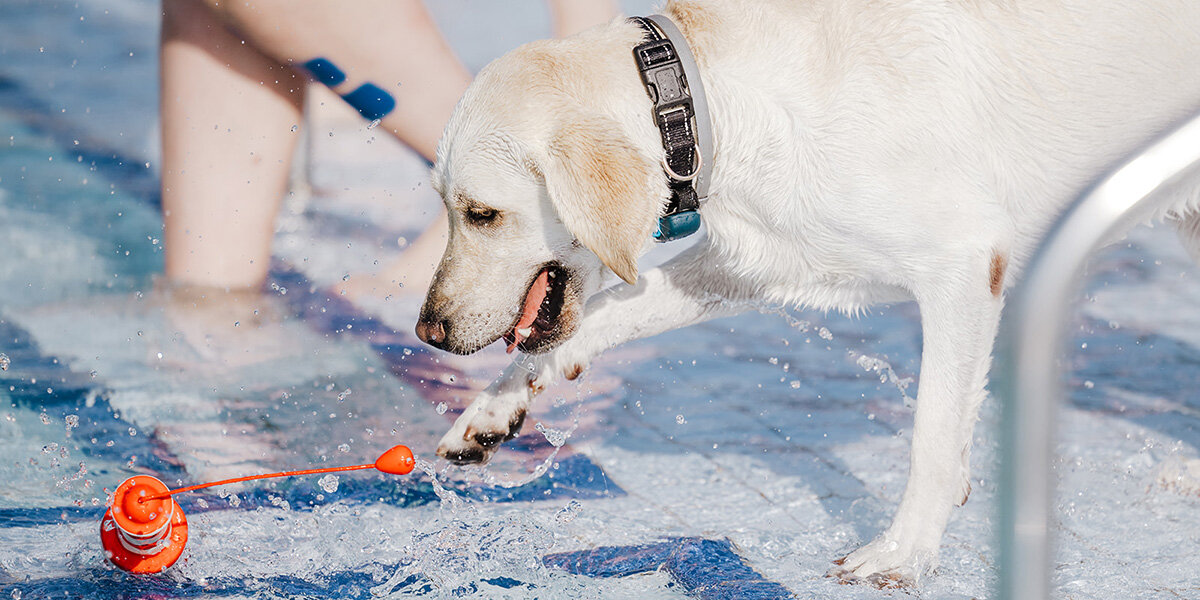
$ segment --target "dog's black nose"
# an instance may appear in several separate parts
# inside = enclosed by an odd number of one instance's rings
[[[447,333],[449,325],[445,320],[431,319],[421,319],[416,326],[416,333],[419,338],[426,343],[437,348],[442,348],[447,339]]]

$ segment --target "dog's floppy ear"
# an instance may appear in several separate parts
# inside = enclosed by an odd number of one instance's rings
[[[549,196],[560,218],[571,233],[624,281],[633,284],[637,278],[637,258],[654,230],[661,207],[659,196],[654,187],[655,164],[636,149],[614,121],[605,117],[590,116],[559,124],[548,145],[548,160],[541,167]]]

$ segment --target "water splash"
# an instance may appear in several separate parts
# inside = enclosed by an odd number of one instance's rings
[[[517,513],[494,518],[474,516],[438,519],[413,534],[412,542],[405,547],[406,555],[403,566],[386,582],[370,590],[374,597],[398,597],[425,596],[463,598],[507,598],[544,597],[551,579],[569,580],[564,574],[551,571],[540,558],[554,547],[554,528],[539,514]],[[571,598],[573,590],[555,590],[555,597]],[[557,581],[554,588],[561,588],[564,581]]]
[[[577,423],[567,430],[558,430],[545,426],[542,422],[535,423],[535,429],[541,433],[551,445],[557,448],[564,445],[577,426]]]
[[[0,353],[0,371],[7,371],[11,363],[10,359],[5,353]]]
[[[433,464],[423,459],[418,458],[415,465],[430,478],[435,494],[440,500],[443,508],[448,508],[452,511],[456,511],[467,505],[467,502],[452,491],[444,487],[439,479],[438,474]]]
[[[327,493],[331,494],[337,492],[339,485],[339,477],[334,474],[327,474],[318,480],[318,486]]]
[[[537,423],[535,427],[555,449],[529,474],[514,481],[502,481],[493,473],[485,469],[481,473],[482,479],[485,484],[507,489],[516,488],[529,484],[543,476],[553,464],[563,446],[580,425],[577,413],[570,428],[563,430],[558,430],[544,426],[541,422]]]
[[[565,524],[574,520],[582,510],[582,504],[577,500],[572,499],[569,503],[557,512],[554,519],[560,524]]]
[[[891,384],[897,388],[901,395],[905,406],[911,408],[915,407],[915,401],[907,392],[908,387],[912,384],[914,378],[908,377],[900,378],[887,360],[848,349],[847,353],[856,363],[860,367],[867,371],[875,372],[879,377],[881,383]],[[794,329],[802,333],[806,333],[814,327],[810,321],[795,318],[781,307],[756,304],[748,305],[762,314],[781,316]],[[817,333],[820,338],[827,341],[833,341],[833,334],[827,327],[819,327]],[[802,385],[797,379],[790,384],[793,389],[799,389]],[[773,357],[767,361],[771,364],[778,364],[778,359]]]
[[[848,349],[847,354],[856,361],[857,365],[864,370],[876,373],[879,377],[881,383],[894,385],[902,395],[905,407],[911,408],[915,406],[915,402],[907,393],[907,389],[914,380],[910,377],[900,378],[889,363],[881,358],[860,353]]]

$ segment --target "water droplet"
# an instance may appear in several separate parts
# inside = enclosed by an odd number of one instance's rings
[[[98,373],[97,371],[93,369],[94,370],[89,371],[89,377],[93,379],[97,377]]]
[[[128,435],[132,437],[137,435],[137,429],[133,427],[129,427],[128,431]]]
[[[435,411],[437,414],[442,415],[446,413],[448,408],[447,404],[444,402],[440,402],[435,406]]]
[[[68,415],[63,418],[68,431],[73,428],[78,427],[79,423],[79,415]]]
[[[343,453],[347,453],[351,450],[349,444],[344,443],[342,444],[341,444],[337,447],[338,451],[342,452]]]
[[[582,504],[576,500],[571,500],[569,503],[557,512],[555,517],[557,522],[561,524],[565,524],[574,520],[582,510]]]
[[[337,491],[339,484],[339,477],[334,474],[327,474],[318,480],[318,485],[327,493],[333,494]]]
[[[5,353],[0,353],[0,370],[7,371],[11,363],[10,359]]]
[[[49,416],[45,413],[44,412],[39,415],[41,421],[44,425],[48,425],[51,424],[51,420]]]
[[[556,448],[564,445],[572,430],[568,431],[557,430],[552,428],[549,428],[540,423],[535,424],[535,429],[543,434],[549,443]]]
[[[348,388],[338,394],[337,399],[340,402],[342,402],[348,397],[352,394],[352,389]]]
[[[367,130],[373,129],[379,125],[381,121],[380,119],[373,119],[367,126]]]
[[[291,127],[291,131],[294,132],[298,131],[299,130],[299,126],[298,125],[294,125]]]
[[[677,424],[682,425],[686,423],[687,422],[685,417],[681,414],[677,414],[675,418],[675,420]]]
[[[828,341],[833,339],[833,335],[830,330],[822,326],[818,331],[819,337]]]

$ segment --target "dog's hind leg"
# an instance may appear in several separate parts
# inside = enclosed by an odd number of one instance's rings
[[[969,449],[980,404],[986,396],[985,386],[1002,303],[1003,260],[994,255],[944,272],[942,280],[919,287],[916,294],[921,311],[924,342],[907,486],[890,527],[872,542],[847,556],[831,573],[847,580],[867,579],[883,585],[912,584],[935,565],[941,538],[953,507],[962,503],[969,491],[968,466]]]
[[[621,343],[650,336],[705,320],[746,310],[746,305],[727,302],[736,290],[713,265],[717,262],[700,248],[706,247],[702,241],[699,246],[677,256],[659,268],[644,272],[635,286],[620,284],[590,298],[577,332],[557,348],[543,355],[526,357],[514,363],[467,408],[439,443],[438,455],[460,464],[486,461],[502,442],[516,435],[534,396],[557,378],[575,379],[596,355]]]

